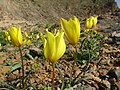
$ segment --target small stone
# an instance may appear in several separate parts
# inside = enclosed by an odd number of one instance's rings
[[[114,35],[117,39],[118,37],[120,41],[120,33],[118,33]]]
[[[116,33],[118,34],[115,34],[114,39],[115,37],[115,42],[118,44],[120,44],[120,33]]]
[[[101,60],[100,64],[103,65],[110,65],[110,58],[109,60],[107,56],[106,59]],[[107,53],[110,51],[108,50],[104,51]]]
[[[120,42],[115,42],[118,44],[120,44]]]
[[[112,34],[112,38],[113,37],[115,36],[117,32],[115,30]]]
[[[114,43],[112,38],[108,38],[106,41],[107,44],[113,44]]]
[[[81,71],[79,68],[76,72],[76,76],[77,75],[82,72]]]
[[[99,72],[100,76],[105,76],[108,72],[108,70],[106,69],[100,69]]]
[[[120,82],[117,82],[116,85],[118,89],[119,90],[120,90]]]
[[[106,88],[110,90],[111,85],[110,82],[109,82],[106,80],[102,80],[101,82]]]
[[[38,48],[34,48],[36,47],[32,48],[31,47],[30,52],[36,55],[37,56],[39,56],[41,54],[41,50]]]
[[[57,89],[57,90],[61,90],[58,86]]]
[[[91,74],[90,76],[93,80],[97,82],[101,82],[101,79],[99,77],[95,77],[95,76]]]
[[[96,90],[95,87],[89,86],[84,86],[86,87],[83,86],[77,89],[78,90]]]

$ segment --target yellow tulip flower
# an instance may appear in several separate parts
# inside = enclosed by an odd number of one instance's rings
[[[25,36],[28,37],[29,37],[28,33],[26,32],[24,32]]]
[[[40,38],[38,33],[36,36],[36,39],[39,39]]]
[[[23,42],[26,44],[30,44],[31,42],[31,40],[30,39],[26,40],[26,38]]]
[[[85,23],[86,29],[90,29],[95,26],[96,26],[97,22],[97,20],[98,16],[92,17],[94,16],[89,16],[91,17],[86,19],[86,25]]]
[[[43,34],[44,33],[40,33],[40,38],[41,38],[45,48],[46,45],[46,40]]]
[[[20,47],[22,44],[22,35],[20,27],[11,27],[8,31],[12,42],[14,46]]]
[[[85,23],[86,29],[91,29],[93,25],[93,21],[94,17],[90,16],[92,17],[86,19],[86,25]]]
[[[55,62],[56,64],[57,60],[61,58],[65,52],[66,50],[66,45],[64,39],[64,32],[57,32],[57,34],[55,35],[47,30],[46,31],[46,36],[47,34],[46,40],[43,35],[42,33],[41,36],[41,37],[43,41],[44,45],[44,54],[46,59],[50,61],[50,62],[54,64]]]
[[[80,35],[80,23],[77,17],[75,16],[74,15],[74,20],[73,20],[70,18],[67,22],[67,20],[62,18],[61,21],[61,27],[64,32],[67,39],[70,43],[74,46],[78,43]]]
[[[10,41],[11,40],[10,36],[7,36],[7,40]]]
[[[97,20],[98,16],[95,16],[93,20],[93,27],[96,26],[97,22]]]
[[[32,35],[28,35],[28,33],[26,32],[24,32],[26,38],[27,36],[28,39],[32,39],[34,37]]]
[[[99,33],[94,29],[92,29],[92,32],[96,34]]]
[[[10,41],[11,39],[9,34],[8,31],[5,31],[5,35],[7,40]]]
[[[87,33],[91,30],[89,29],[84,30],[85,33]]]

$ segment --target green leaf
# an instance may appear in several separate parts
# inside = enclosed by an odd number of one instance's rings
[[[12,65],[9,71],[8,70],[8,74],[9,74],[21,68],[21,64],[20,63],[16,63],[18,64],[14,64],[13,67]]]
[[[47,86],[45,86],[43,90],[51,90],[51,87]]]
[[[12,60],[5,60],[2,65],[5,66],[11,66],[13,64]]]
[[[29,51],[25,54],[26,57],[32,60],[34,59],[32,55],[31,55]]]
[[[38,89],[34,86],[32,86],[31,85],[30,90],[36,90]]]

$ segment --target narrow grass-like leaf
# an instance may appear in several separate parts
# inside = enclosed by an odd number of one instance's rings
[[[15,71],[21,68],[21,64],[20,63],[16,63],[18,64],[14,64],[13,67],[12,65],[9,71],[8,70],[8,74],[10,74]]]

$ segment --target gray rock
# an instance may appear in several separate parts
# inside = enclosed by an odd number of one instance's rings
[[[35,57],[39,57],[43,55],[40,54],[42,54],[42,50],[41,50],[38,48],[31,48],[30,50],[26,52],[25,56],[29,59],[33,60]]]
[[[30,49],[30,53],[32,53],[36,56],[39,56],[41,54],[41,50],[38,48],[34,48],[36,47]]]
[[[120,33],[116,33],[118,34],[115,34],[115,37],[120,38]],[[120,40],[120,39],[119,38],[119,40]]]
[[[108,70],[106,69],[100,69],[99,72],[100,76],[105,76],[108,72]]]
[[[112,78],[120,79],[120,67],[116,67],[116,68],[110,70],[107,74],[108,75]]]
[[[88,87],[83,90],[97,90],[93,87]]]
[[[78,87],[77,90],[96,90],[95,87],[89,86],[80,86],[82,87]]]
[[[108,38],[106,41],[107,44],[113,44],[114,42],[112,38]]]

